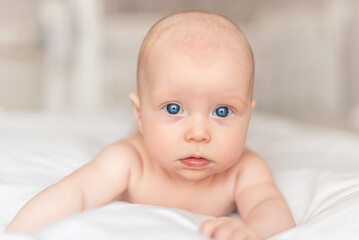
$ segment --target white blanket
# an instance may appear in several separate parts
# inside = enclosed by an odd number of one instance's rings
[[[108,144],[131,134],[135,128],[131,111],[122,111],[121,113],[107,112],[92,114],[55,114],[33,113],[0,113],[0,239],[157,239],[205,239],[198,231],[201,222],[210,217],[193,214],[184,210],[117,202],[97,209],[90,210],[57,222],[30,236],[4,233],[4,228],[24,204],[41,190],[57,181],[93,158],[100,149]],[[295,239],[359,239],[359,136],[348,132],[307,125],[291,120],[263,114],[254,113],[248,137],[248,146],[265,158],[272,167],[277,183],[287,200],[298,226],[273,237],[274,240]]]

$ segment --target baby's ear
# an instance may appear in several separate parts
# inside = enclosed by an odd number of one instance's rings
[[[134,93],[132,92],[128,95],[132,103],[133,108],[136,121],[137,122],[138,130],[142,133],[141,115],[140,114],[140,102],[138,96]]]
[[[251,104],[251,110],[253,110],[256,104],[256,103],[255,99],[252,99]]]

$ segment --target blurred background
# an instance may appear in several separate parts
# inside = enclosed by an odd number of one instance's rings
[[[187,10],[203,10],[216,12],[225,15],[237,23],[245,33],[253,49],[256,63],[254,95],[257,101],[256,110],[277,114],[303,121],[359,131],[359,38],[359,1],[355,0],[170,0],[0,0],[0,111],[90,111],[98,109],[117,109],[131,102],[127,99],[128,92],[136,90],[136,61],[141,42],[148,30],[158,19],[174,11]]]

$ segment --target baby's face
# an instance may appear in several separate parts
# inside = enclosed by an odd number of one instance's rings
[[[248,67],[247,60],[235,56],[226,49],[212,48],[199,49],[195,48],[164,45],[153,50],[146,69],[146,87],[141,91],[140,102],[140,123],[146,149],[150,158],[158,163],[172,175],[189,180],[201,180],[213,174],[221,172],[233,166],[239,159],[244,149],[252,106],[251,87],[252,69]]]

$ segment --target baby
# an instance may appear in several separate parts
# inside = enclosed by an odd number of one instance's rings
[[[252,110],[255,104],[252,94],[254,71],[253,55],[246,38],[237,26],[226,18],[215,14],[202,12],[182,12],[165,17],[153,26],[145,38],[139,53],[137,79],[137,94],[130,93],[139,132],[127,139],[114,143],[102,150],[94,160],[40,193],[26,204],[7,227],[7,231],[33,232],[46,225],[59,219],[87,209],[101,206],[114,201],[122,201],[184,209],[195,213],[217,217],[202,224],[200,231],[206,236],[216,239],[264,239],[295,226],[289,207],[274,182],[271,170],[263,159],[245,147],[246,136]],[[225,217],[237,209],[243,221]]]

